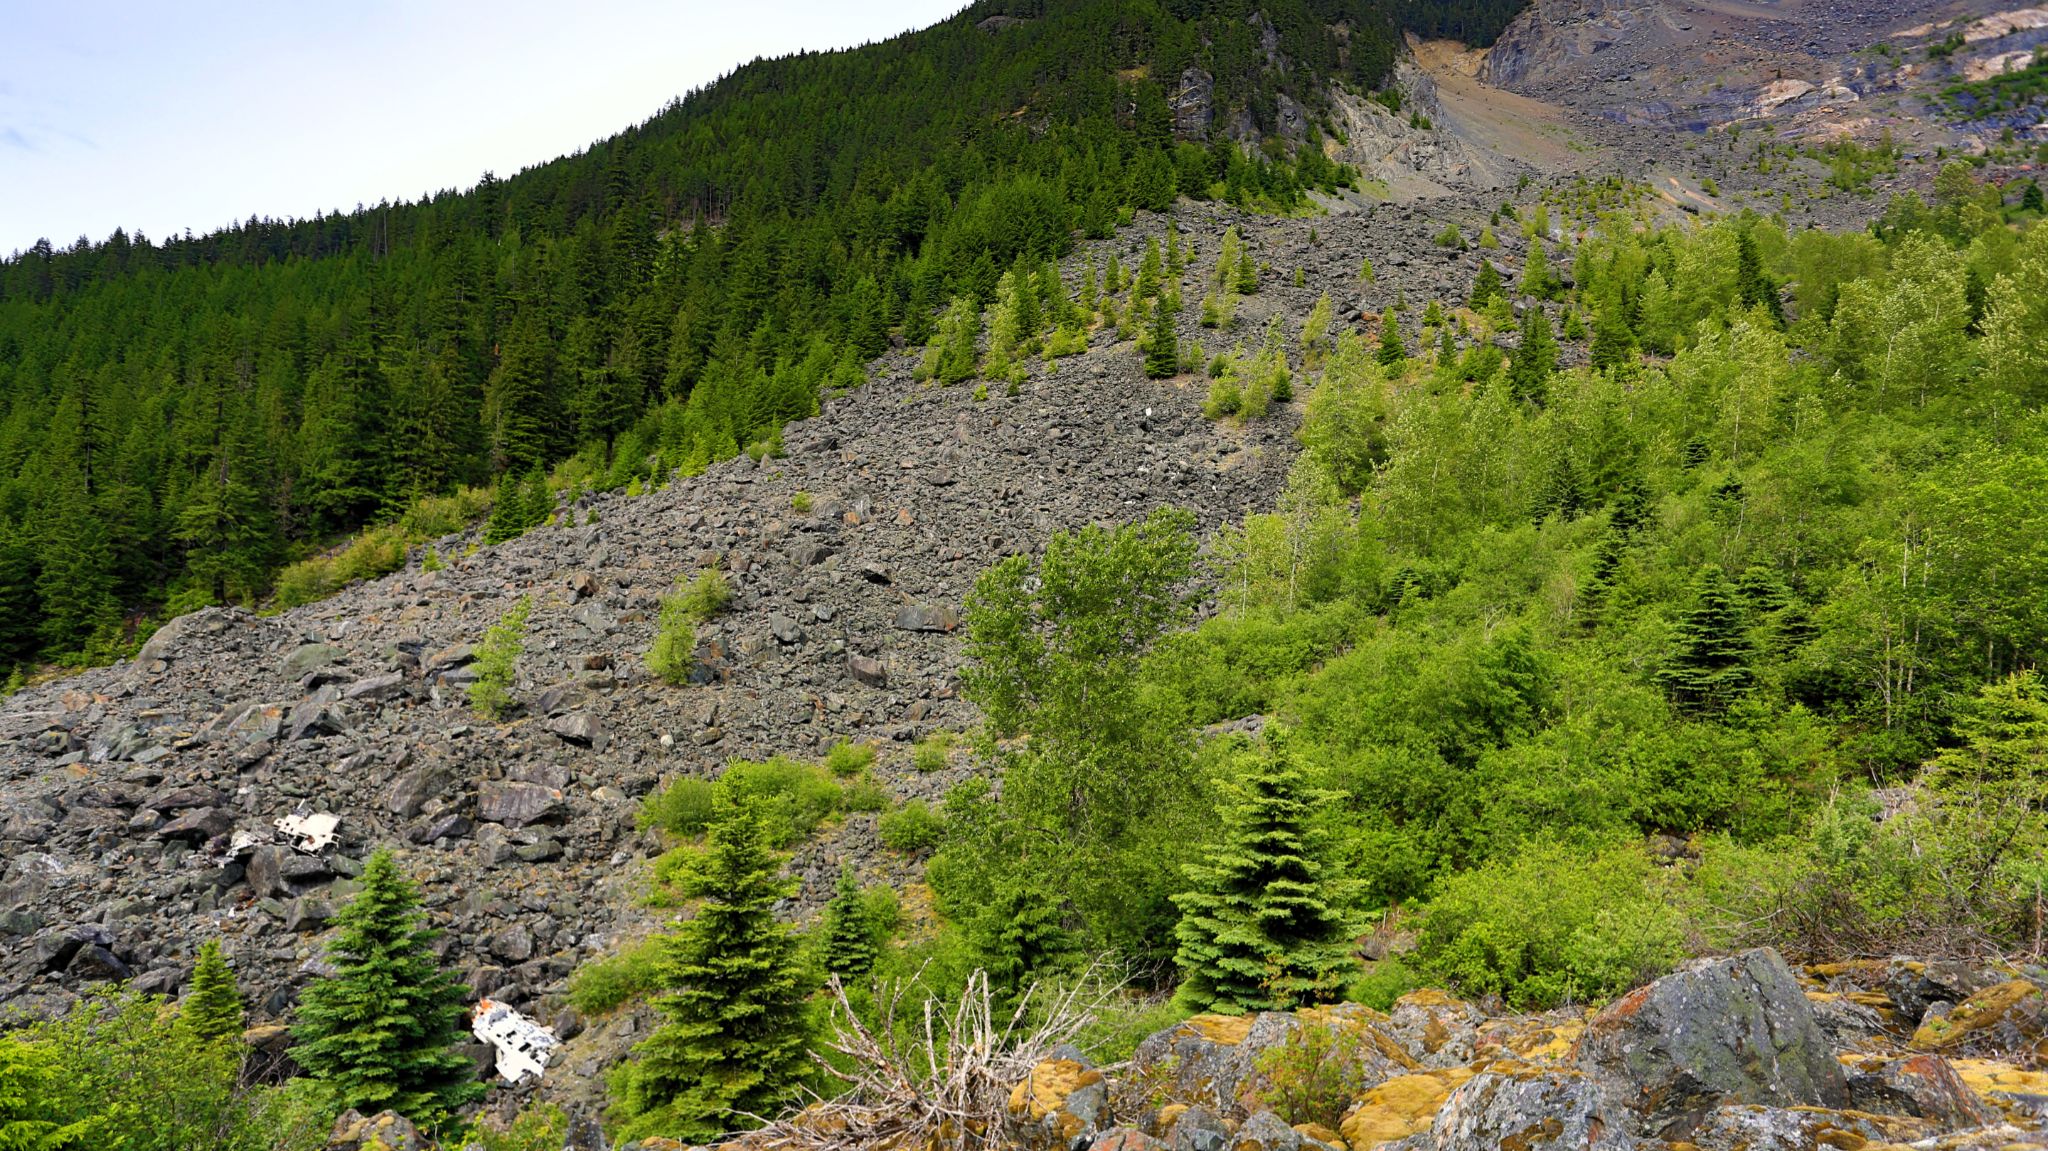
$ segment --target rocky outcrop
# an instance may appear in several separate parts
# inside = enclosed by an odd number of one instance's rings
[[[1614,1002],[1589,1021],[1578,1051],[1581,1065],[1619,1087],[1630,1107],[1643,1116],[1651,1132],[1666,1138],[1684,1138],[1712,1107],[1725,1103],[1842,1108],[1849,1106],[1848,1083],[1794,973],[1775,952],[1764,948],[1728,958],[1697,961]]]

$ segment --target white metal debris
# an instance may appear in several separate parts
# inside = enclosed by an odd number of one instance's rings
[[[321,851],[335,841],[339,818],[331,813],[295,814],[279,818],[275,823],[276,828],[285,835],[299,851],[312,853]]]
[[[530,1077],[539,1078],[559,1043],[552,1031],[506,1005],[484,998],[477,1004],[472,1013],[472,1032],[479,1039],[493,1046],[496,1051],[496,1069],[502,1078],[515,1085]]]

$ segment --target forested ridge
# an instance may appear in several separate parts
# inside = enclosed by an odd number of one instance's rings
[[[780,422],[814,409],[822,390],[854,380],[895,331],[914,342],[955,295],[987,301],[1003,269],[1064,251],[1075,235],[1104,236],[1130,208],[1166,208],[1180,193],[1284,210],[1302,204],[1302,188],[1349,179],[1320,149],[1328,83],[1366,89],[1385,79],[1396,35],[1390,14],[1361,0],[1141,3],[980,3],[936,27],[856,49],[755,62],[587,151],[468,189],[297,221],[257,220],[207,236],[42,243],[0,265],[0,543],[0,662],[103,660],[134,640],[139,617],[264,598],[283,564],[408,509],[439,532],[481,508],[481,493],[451,504],[431,498],[546,469],[596,487],[771,446]],[[1214,78],[1212,128],[1176,133],[1168,101],[1192,67]],[[377,574],[403,553],[393,544],[346,574]]]

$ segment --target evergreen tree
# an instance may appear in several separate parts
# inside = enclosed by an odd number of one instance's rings
[[[1469,307],[1475,311],[1484,311],[1489,303],[1504,295],[1503,285],[1498,271],[1489,260],[1482,260],[1468,303]]]
[[[1062,914],[1057,900],[1041,883],[1028,876],[1014,876],[999,886],[994,899],[975,922],[972,941],[976,963],[984,970],[1000,1003],[1013,1005],[1035,979],[1052,973],[1072,958],[1074,941],[1062,924]]]
[[[1256,294],[1259,290],[1260,285],[1258,264],[1247,247],[1241,254],[1236,270],[1234,288],[1237,293],[1244,295]]]
[[[749,805],[727,804],[710,831],[710,847],[681,880],[682,895],[703,900],[696,914],[663,940],[658,975],[665,992],[654,1003],[664,1022],[634,1050],[634,1060],[617,1082],[622,1140],[657,1135],[705,1143],[720,1133],[747,1125],[747,1115],[771,1115],[793,1099],[805,1072],[808,1029],[797,939],[774,916],[774,904],[794,893],[795,884],[780,877],[781,859],[766,848],[760,815]]]
[[[1695,579],[1693,603],[1675,625],[1672,658],[1656,675],[1676,705],[1693,714],[1712,715],[1720,713],[1751,687],[1755,676],[1751,666],[1754,653],[1747,635],[1747,621],[1734,587],[1718,565],[1703,565]]]
[[[866,975],[874,966],[876,955],[871,928],[862,899],[862,890],[850,868],[842,867],[835,894],[824,911],[824,966],[828,972],[850,979]]]
[[[188,1033],[206,1043],[217,1043],[241,1037],[244,1024],[244,1008],[235,977],[217,940],[207,940],[199,952],[187,995],[180,1009],[179,1022]]]
[[[1144,371],[1148,378],[1161,379],[1177,375],[1179,370],[1179,352],[1172,312],[1167,299],[1163,296],[1156,301],[1149,342],[1144,363]]]
[[[1519,286],[1523,295],[1544,300],[1553,299],[1556,289],[1555,277],[1550,271],[1545,244],[1539,239],[1532,239]]]
[[[473,1064],[461,1051],[467,1015],[464,988],[439,967],[430,946],[437,933],[423,926],[419,895],[387,849],[377,850],[365,865],[357,894],[339,913],[329,955],[337,973],[308,986],[298,1010],[292,1055],[301,1068],[334,1089],[336,1105],[369,1113],[390,1109],[422,1122],[437,1120],[484,1094]]]
[[[526,530],[546,524],[553,516],[555,500],[544,473],[537,465],[530,469],[521,485],[520,495],[522,530]]]
[[[526,504],[519,484],[514,472],[507,470],[500,473],[497,480],[491,511],[482,541],[487,547],[518,537],[526,529]]]
[[[1383,314],[1380,329],[1377,356],[1377,362],[1391,373],[1398,373],[1403,369],[1406,359],[1406,351],[1399,325],[1397,314],[1390,308]]]
[[[1778,326],[1783,327],[1784,317],[1777,286],[1764,271],[1760,254],[1752,230],[1745,228],[1737,233],[1737,295],[1742,305],[1751,308],[1762,307]]]
[[[1509,368],[1508,381],[1511,395],[1516,399],[1541,404],[1548,398],[1549,380],[1556,367],[1557,345],[1547,314],[1540,305],[1532,304],[1525,310],[1521,327],[1521,340]]]
[[[2038,182],[2030,178],[2023,187],[2019,206],[2022,211],[2039,214],[2048,213],[2048,200],[2044,200],[2044,194]]]
[[[37,554],[29,536],[16,525],[0,522],[0,673],[32,661],[39,646],[37,622],[43,615],[37,589]]]
[[[1638,352],[1636,338],[1627,320],[1624,308],[1619,300],[1611,299],[1602,302],[1596,309],[1589,358],[1592,367],[1597,371],[1605,372],[1636,363]]]
[[[80,483],[64,483],[47,514],[39,554],[40,575],[35,589],[43,612],[40,631],[45,650],[63,659],[78,659],[110,644],[120,631],[121,619],[115,588],[114,554],[106,522]]]
[[[1241,799],[1225,813],[1222,842],[1208,853],[1207,863],[1186,865],[1194,889],[1173,897],[1183,914],[1175,932],[1179,947],[1176,960],[1185,977],[1179,999],[1198,1010],[1229,1012],[1291,1009],[1337,999],[1356,964],[1350,952],[1350,925],[1341,905],[1347,892],[1329,875],[1312,842],[1308,822],[1312,806],[1325,797],[1311,789],[1284,749],[1239,756]]]

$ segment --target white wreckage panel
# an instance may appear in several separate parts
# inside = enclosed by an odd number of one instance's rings
[[[317,853],[333,843],[336,838],[339,821],[338,816],[328,813],[288,815],[277,820],[274,825],[290,840],[295,848],[302,852]]]
[[[491,1045],[496,1051],[496,1070],[503,1079],[515,1085],[530,1077],[539,1078],[560,1042],[549,1029],[509,1007],[486,998],[479,1002],[472,1012],[472,1032],[478,1039]]]

